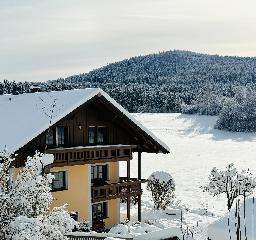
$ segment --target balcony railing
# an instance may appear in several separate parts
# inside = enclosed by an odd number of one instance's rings
[[[101,186],[92,186],[92,192],[91,190],[92,198],[92,203],[108,200],[125,197],[137,196],[141,194],[142,194],[141,183],[143,183],[147,181],[145,179],[141,180],[134,178],[130,178],[128,181],[127,178],[121,177],[119,182],[118,183],[114,183],[108,184]]]
[[[65,148],[61,148],[47,149],[47,153],[54,155],[54,166],[70,165],[100,163],[118,161],[127,161],[132,158],[132,150],[137,147],[134,145],[99,145],[95,146],[86,146]]]

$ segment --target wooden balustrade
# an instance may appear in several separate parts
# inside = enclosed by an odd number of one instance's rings
[[[102,186],[92,186],[92,192],[91,190],[92,198],[92,202],[98,202],[113,199],[131,196],[137,196],[142,194],[141,183],[143,183],[147,180],[139,180],[135,178],[131,178],[128,182],[127,178],[121,177],[120,182],[116,183],[106,184]]]
[[[127,161],[132,159],[132,150],[137,147],[133,145],[115,145],[107,146],[101,145],[103,146],[91,146],[77,147],[63,148],[47,149],[47,153],[54,155],[54,166],[72,165],[87,164],[101,163],[117,161]]]

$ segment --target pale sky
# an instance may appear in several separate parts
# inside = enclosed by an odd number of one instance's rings
[[[4,79],[22,81],[42,81],[87,72],[93,69],[124,58],[167,50],[179,49],[207,53],[225,55],[256,56],[256,0],[250,0],[125,0],[22,0],[0,0],[0,80]]]

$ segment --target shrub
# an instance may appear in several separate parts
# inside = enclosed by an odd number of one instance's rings
[[[216,123],[215,128],[222,130],[225,130],[237,132],[256,132],[256,96],[255,92],[251,89],[243,89],[242,94],[240,91],[235,97],[235,98],[225,102],[221,111],[219,117],[218,121]]]
[[[162,209],[164,210],[172,203],[175,196],[174,192],[175,190],[175,183],[172,177],[169,173],[161,171],[157,171],[157,172],[152,173],[148,179],[147,186],[147,190],[151,191],[152,196],[154,204],[154,208],[157,209]]]

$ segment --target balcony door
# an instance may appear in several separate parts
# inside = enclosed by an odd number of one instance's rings
[[[102,220],[108,217],[107,204],[107,202],[100,202],[102,203],[97,203],[92,205],[92,214],[93,220]]]
[[[108,217],[108,207],[107,202],[100,202],[102,203],[97,203],[92,205],[92,230],[95,231],[103,231],[105,229],[105,225],[104,220],[105,219]]]
[[[97,182],[100,186],[100,184],[106,182],[108,179],[108,166],[107,164],[105,165],[97,165],[91,166],[91,182],[97,184]]]

